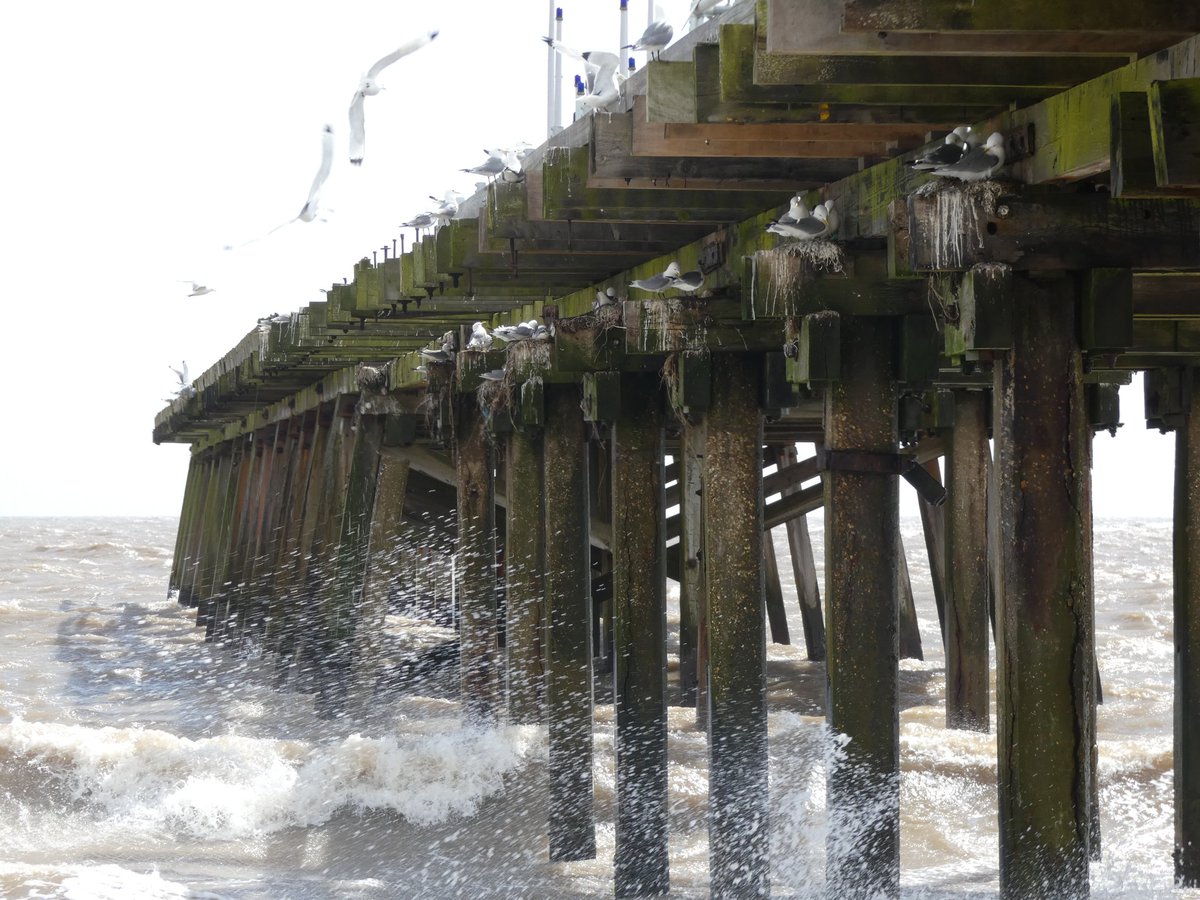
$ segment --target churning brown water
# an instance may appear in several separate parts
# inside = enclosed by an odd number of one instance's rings
[[[0,519],[0,894],[6,897],[175,898],[589,897],[611,895],[614,795],[612,707],[597,694],[595,780],[599,858],[561,865],[546,862],[545,730],[526,726],[483,732],[462,729],[448,676],[423,681],[421,692],[382,698],[355,721],[321,721],[308,694],[275,692],[270,657],[238,657],[204,642],[193,614],[165,597],[176,523],[170,519]],[[1091,869],[1094,897],[1200,896],[1172,890],[1172,657],[1170,521],[1099,520],[1096,524],[1097,638],[1105,701],[1098,718],[1104,859]],[[996,895],[995,736],[944,730],[943,657],[918,521],[903,522],[926,659],[901,663],[902,879],[904,897]],[[839,745],[822,724],[823,670],[805,660],[799,619],[785,572],[793,646],[769,645],[771,878],[774,896],[823,897],[825,766]],[[671,894],[707,897],[706,748],[691,710],[670,710]],[[820,515],[810,521],[821,563]]]

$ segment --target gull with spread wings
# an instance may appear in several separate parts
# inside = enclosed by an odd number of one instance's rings
[[[377,95],[382,88],[377,79],[383,70],[400,59],[414,52],[432,41],[439,33],[434,29],[404,44],[392,52],[378,60],[361,80],[349,108],[350,140],[350,162],[355,165],[361,165],[364,157],[365,144],[364,97]]]

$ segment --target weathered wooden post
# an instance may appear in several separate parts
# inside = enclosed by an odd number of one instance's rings
[[[794,581],[796,587],[806,645],[808,660],[819,661],[825,660],[825,630],[821,607],[819,588],[810,537],[805,516],[791,516],[786,524]],[[796,465],[798,460],[795,444],[790,444],[781,448],[777,457],[780,468],[784,468]],[[801,486],[796,484],[783,488],[783,496],[790,496],[801,490]]]
[[[290,424],[291,453],[288,465],[288,498],[282,512],[272,571],[267,574],[269,602],[267,614],[266,647],[276,653],[281,651],[290,613],[289,604],[293,583],[293,576],[299,567],[298,553],[312,457],[312,442],[315,420],[314,415],[299,415]]]
[[[897,527],[895,538],[896,542],[896,579],[898,622],[898,648],[899,658],[924,660],[914,597],[901,533]]]
[[[1095,670],[1089,578],[1090,554],[1090,434],[1084,401],[1082,360],[1077,336],[1074,298],[1061,279],[1043,287],[1030,278],[971,270],[974,294],[1001,309],[1011,302],[1012,348],[998,355],[994,368],[995,462],[999,528],[997,615],[1000,884],[1002,897],[1084,897],[1088,895],[1089,838],[1091,830],[1091,749],[1095,739]]]
[[[680,598],[681,610],[680,659],[680,684],[682,702],[697,707],[697,729],[707,730],[708,692],[707,661],[707,587],[704,562],[703,509],[703,483],[702,478],[706,428],[701,417],[686,416],[681,432],[680,501]]]
[[[616,800],[615,893],[619,898],[667,894],[669,883],[667,816],[667,743],[665,586],[664,451],[662,398],[655,377],[622,376],[619,411],[612,426],[612,524],[614,636],[614,700],[616,707]]]
[[[840,321],[841,377],[826,389],[825,434],[828,465],[824,487],[825,506],[828,720],[833,731],[848,738],[841,759],[831,765],[828,778],[827,890],[830,896],[898,896],[899,886],[898,612],[897,605],[898,488],[892,462],[898,443],[893,324],[888,318],[842,317]]]
[[[765,615],[763,601],[762,414],[759,407],[761,367],[753,356],[723,352],[712,357],[712,396],[707,418],[707,437],[704,461],[705,516],[705,557],[708,592],[708,655],[710,667],[709,738],[709,823],[711,891],[714,896],[764,896],[769,890],[767,807],[767,722],[765,688]]]
[[[457,504],[456,593],[460,615],[460,690],[464,721],[474,724],[493,724],[497,720],[501,699],[496,623],[496,567],[494,451],[475,392],[457,393],[454,398],[454,446],[457,477]]]
[[[196,607],[195,577],[210,481],[218,464],[212,450],[193,455],[192,461],[197,467],[197,478],[188,488],[190,499],[187,504],[187,513],[181,524],[184,540],[180,550],[181,556],[178,580],[178,602],[183,606]]]
[[[318,643],[322,678],[319,686],[318,703],[322,715],[344,715],[352,675],[351,670],[360,604],[366,573],[372,513],[374,506],[382,433],[381,417],[374,415],[356,415],[353,426],[351,457],[342,492],[340,523],[329,560],[333,570],[327,588],[322,611],[322,631]]]
[[[595,858],[596,851],[593,808],[592,747],[593,694],[592,680],[587,449],[578,386],[546,384],[545,389],[544,473],[545,497],[545,583],[548,630],[546,698],[550,773],[549,822],[550,860],[559,861]]]
[[[196,496],[200,483],[203,479],[203,467],[200,457],[194,454],[189,457],[188,471],[186,478],[168,584],[168,595],[174,595],[179,603],[186,605],[187,601],[181,597],[180,589],[182,584],[186,553],[190,532],[191,518],[197,504]]]
[[[989,579],[987,538],[988,464],[989,453],[985,396],[981,391],[955,390],[955,416],[946,459],[947,502],[945,509],[946,600],[944,641],[946,652],[946,727],[983,731],[989,730],[990,669],[989,664]]]
[[[361,701],[368,701],[377,685],[383,654],[382,634],[393,586],[398,576],[402,555],[400,547],[403,511],[410,465],[407,459],[387,450],[389,424],[385,416],[381,451],[367,553],[366,573],[359,613],[359,634],[355,642],[353,666],[355,687]]]
[[[1200,392],[1196,391],[1194,369],[1181,373],[1184,420],[1176,429],[1173,550],[1175,677],[1174,768],[1175,780],[1175,880],[1180,887],[1200,887]]]
[[[948,576],[946,570],[945,505],[937,505],[921,496],[918,501],[932,585],[944,650],[946,645],[946,585]],[[938,482],[942,482],[941,471],[937,459],[931,459],[922,466]],[[988,483],[990,484],[990,449],[987,458]],[[988,571],[989,585],[991,567]]]
[[[540,723],[545,719],[545,524],[541,429],[527,424],[522,429],[513,431],[508,437],[505,569],[508,616],[507,653],[509,719],[515,723]]]
[[[194,594],[197,601],[196,625],[206,628],[206,640],[211,640],[212,635],[215,585],[230,517],[228,510],[231,488],[236,482],[237,467],[240,460],[240,442],[227,442],[213,450],[216,457],[214,469],[209,481],[203,521],[199,534],[200,543],[196,568]]]
[[[772,529],[765,529],[763,545],[764,569],[764,596],[770,636],[773,643],[788,645],[791,643],[776,552],[772,535]]]

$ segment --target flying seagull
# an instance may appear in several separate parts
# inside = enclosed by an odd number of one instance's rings
[[[434,30],[426,33],[402,45],[394,51],[378,60],[361,80],[349,108],[350,138],[350,162],[355,165],[361,165],[365,151],[364,97],[378,94],[382,87],[377,80],[381,72],[393,63],[423,47],[437,37],[438,31]]]
[[[661,295],[663,291],[672,286],[674,279],[680,276],[681,272],[677,262],[672,261],[662,274],[648,278],[635,280],[629,283],[629,286],[647,292]]]
[[[190,283],[192,287],[191,292],[187,295],[190,297],[201,296],[213,292],[215,289],[202,285],[194,281],[188,280],[181,280],[181,283]]]
[[[958,126],[946,135],[943,143],[935,149],[924,155],[915,159],[909,163],[910,167],[917,170],[931,170],[946,165],[958,162],[966,152],[970,149],[968,141],[971,130],[970,126]]]
[[[603,51],[578,51],[550,37],[542,37],[543,41],[560,54],[584,63],[587,74],[587,92],[577,100],[577,106],[585,111],[592,111],[608,104],[619,96],[619,90],[616,83],[616,75],[621,65],[621,59],[615,54]]]
[[[673,36],[673,27],[665,21],[654,21],[648,25],[640,38],[632,44],[623,46],[622,49],[628,49],[645,51],[652,58],[656,58],[659,52],[669,44]]]
[[[250,240],[235,246],[243,247],[275,232],[295,221],[310,222],[317,218],[319,194],[330,172],[333,156],[333,130],[331,125],[324,125],[322,132],[322,156],[320,164],[311,186],[308,198],[298,215],[294,218],[277,226],[259,237]],[[231,245],[226,245],[225,250],[231,250],[235,247]]]
[[[933,169],[933,174],[946,177],[951,177],[966,182],[973,182],[987,179],[998,169],[1004,165],[1006,159],[1003,134],[994,131],[983,146],[974,148],[968,151],[956,162]]]

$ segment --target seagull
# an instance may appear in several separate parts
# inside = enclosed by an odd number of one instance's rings
[[[660,295],[666,289],[672,286],[673,280],[681,275],[678,264],[672,261],[662,274],[643,279],[634,280],[628,285],[640,290]]]
[[[716,15],[723,11],[720,7],[724,4],[724,0],[696,0],[689,14],[691,18],[711,17]]]
[[[565,45],[553,38],[543,37],[544,41],[553,49],[560,54],[583,62],[587,72],[587,82],[588,92],[577,100],[577,106],[586,112],[606,105],[619,97],[619,90],[616,83],[616,75],[621,65],[621,59],[615,54],[603,51],[579,51]]]
[[[968,150],[970,146],[968,142],[971,130],[970,126],[958,126],[947,134],[942,145],[909,163],[910,168],[922,171],[931,170],[938,167],[958,162]]]
[[[933,174],[946,177],[951,177],[966,182],[973,182],[987,179],[998,169],[1004,165],[1006,159],[1003,134],[994,131],[983,146],[974,148],[968,151],[956,162],[933,169]]]
[[[802,193],[798,193],[791,200],[788,213],[785,214],[777,221],[785,224],[793,224],[798,221],[808,218],[811,214]]]
[[[766,230],[771,233],[800,240],[810,240],[824,236],[828,231],[827,212],[824,204],[819,204],[809,216],[791,221],[784,219],[772,220]]]
[[[404,44],[394,51],[378,60],[361,80],[349,108],[350,138],[350,162],[355,165],[361,165],[365,151],[364,97],[378,94],[382,87],[377,81],[379,74],[387,67],[401,58],[414,52],[427,44],[437,37],[438,31],[432,30]]]
[[[319,194],[330,172],[333,155],[333,127],[327,124],[322,128],[322,155],[321,162],[310,189],[308,198],[300,212],[296,217],[273,228],[265,234],[235,246],[243,247],[272,234],[295,221],[310,222],[317,218]],[[226,245],[224,249],[229,250],[235,249],[234,245]]]
[[[414,217],[409,221],[402,223],[400,227],[410,227],[414,228],[418,236],[422,230],[430,229],[436,222],[434,215],[428,212],[424,212]]]
[[[181,388],[189,386],[189,371],[186,361],[181,362],[181,369],[176,369],[169,365],[170,370],[177,376]]]
[[[453,190],[448,190],[442,200],[438,201],[439,205],[431,214],[438,226],[445,225],[457,215],[461,196]],[[438,200],[432,194],[429,199]]]
[[[545,324],[539,323],[536,326],[530,339],[534,341],[548,341],[550,337],[550,333],[548,328]]]
[[[694,292],[702,286],[704,279],[703,273],[697,270],[692,270],[672,278],[670,286],[689,294]]]
[[[472,327],[472,334],[466,346],[466,350],[481,351],[489,349],[492,344],[492,338],[481,321],[476,321]]]
[[[505,325],[497,326],[493,331],[493,336],[507,342],[517,342],[531,339],[539,325],[536,319],[532,319],[527,322],[523,322],[516,325]]]
[[[823,203],[827,224],[826,235],[832,234],[837,231],[840,224],[840,217],[836,210],[833,200],[828,200]]]
[[[640,38],[632,44],[623,46],[621,49],[641,50],[646,52],[650,58],[657,58],[658,53],[669,44],[673,36],[673,27],[665,21],[654,21],[649,24]]]
[[[460,170],[470,174],[483,175],[490,180],[499,177],[503,180],[513,182],[523,180],[524,176],[522,169],[522,157],[516,152],[509,150],[489,150],[485,148],[484,152],[488,154],[487,160],[483,163],[472,168]]]
[[[486,381],[499,382],[504,380],[506,374],[505,369],[501,368],[499,369],[494,369],[480,375],[481,379]]]
[[[192,289],[188,296],[190,297],[201,296],[213,292],[215,289],[205,286],[190,280],[182,280],[181,283],[189,283],[192,285]]]
[[[612,305],[617,302],[617,294],[616,289],[612,287],[608,287],[605,291],[596,290],[596,297],[593,303],[593,310],[595,311],[605,306]]]

